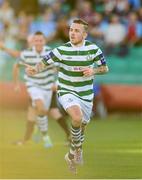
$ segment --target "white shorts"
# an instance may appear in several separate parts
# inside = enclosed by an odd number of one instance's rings
[[[38,100],[39,99],[43,101],[44,105],[46,110],[48,110],[51,104],[52,94],[52,90],[46,90],[36,87],[30,87],[32,88],[28,88],[28,90],[27,90],[32,100],[32,105],[34,108],[35,104],[35,100]]]
[[[76,105],[77,105],[81,108],[83,115],[83,117],[82,122],[85,123],[89,123],[91,114],[92,113],[92,109],[93,103],[87,102],[82,100],[76,96],[72,94],[66,94],[62,96],[59,96],[59,101],[65,110],[70,107]]]

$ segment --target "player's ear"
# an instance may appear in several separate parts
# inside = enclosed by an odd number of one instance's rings
[[[85,30],[83,34],[84,38],[85,39],[86,39],[88,34],[87,33]]]

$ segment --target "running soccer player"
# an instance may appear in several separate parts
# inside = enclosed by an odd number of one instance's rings
[[[86,125],[89,123],[92,109],[93,101],[93,80],[95,75],[107,73],[108,71],[108,67],[106,61],[100,48],[95,44],[89,41],[85,40],[87,36],[88,30],[88,23],[81,19],[75,19],[72,23],[70,27],[69,34],[70,41],[65,44],[58,47],[54,49],[43,58],[41,62],[34,67],[29,67],[25,69],[29,75],[34,75],[38,73],[51,64],[58,62],[60,67],[58,75],[58,94],[59,100],[62,105],[71,118],[71,138],[72,142],[69,151],[65,156],[65,159],[70,169],[73,173],[77,173],[76,164],[83,164],[83,153],[82,146],[84,139],[84,133]]]
[[[37,120],[38,128],[39,128],[43,135],[44,146],[47,147],[51,147],[52,145],[50,138],[47,134],[48,125],[47,120],[47,115],[51,103],[53,87],[55,79],[55,68],[52,64],[43,71],[44,72],[41,72],[37,75],[31,77],[26,74],[25,75],[26,84],[28,93],[31,100],[32,100],[32,104],[29,105],[28,110],[28,119],[26,127],[26,130],[23,139],[15,143],[20,145],[25,143],[26,142],[30,139],[34,128],[36,118]],[[48,46],[45,46],[45,38],[42,32],[37,32],[33,35],[30,35],[27,39],[29,48],[28,49],[21,52],[6,48],[1,42],[0,47],[12,56],[16,58],[20,57],[19,58],[18,62],[14,65],[14,71],[13,71],[17,91],[19,88],[18,76],[19,74],[19,68],[22,64],[22,66],[34,65],[38,62],[43,58],[45,54],[51,50]],[[59,112],[57,107],[55,108],[54,109],[54,117],[64,131],[68,140],[70,135],[67,124],[64,118],[60,112]]]

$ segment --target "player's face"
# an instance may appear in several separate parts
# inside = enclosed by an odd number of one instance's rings
[[[27,39],[28,47],[31,48],[34,46],[34,35],[29,35]]]
[[[87,33],[86,33],[83,25],[82,24],[72,23],[70,27],[69,34],[69,36],[71,43],[77,46],[78,44],[78,46],[83,44],[83,42],[85,39],[87,35]]]
[[[34,35],[34,39],[33,40],[36,51],[38,51],[38,52],[42,51],[43,47],[45,44],[45,39],[43,35]]]

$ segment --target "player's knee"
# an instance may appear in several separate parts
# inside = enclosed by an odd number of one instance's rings
[[[32,122],[35,123],[36,119],[32,117],[28,117],[27,121],[28,119],[28,122]]]
[[[47,114],[47,110],[43,107],[37,107],[37,115],[43,116]]]
[[[77,115],[73,115],[72,118],[73,124],[76,126],[80,126],[81,125],[82,117],[79,113],[79,115],[75,114]]]

